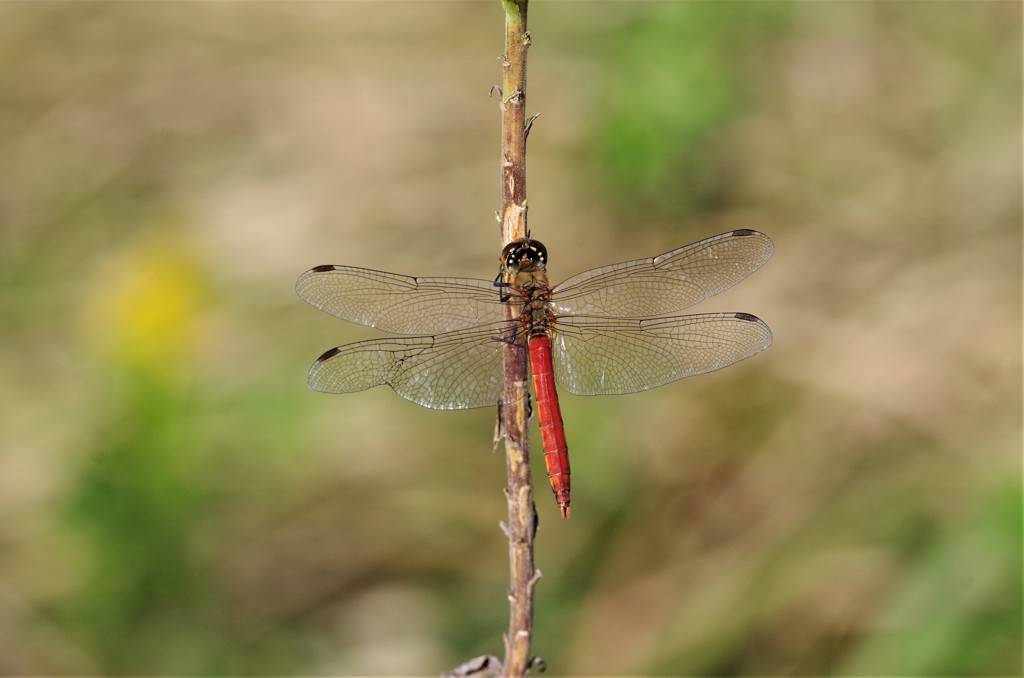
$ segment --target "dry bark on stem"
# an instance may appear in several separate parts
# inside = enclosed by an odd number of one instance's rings
[[[534,588],[539,575],[534,566],[534,542],[537,520],[533,498],[529,459],[528,418],[528,377],[526,347],[517,343],[509,345],[505,360],[505,391],[500,423],[506,446],[508,520],[505,529],[509,542],[510,574],[510,610],[509,629],[505,639],[505,657],[501,670],[503,676],[526,676],[532,663],[531,652]],[[501,95],[502,129],[501,171],[502,187],[501,232],[502,246],[527,235],[526,168],[525,162],[527,128],[525,111],[527,54],[531,39],[526,29],[528,0],[502,0],[505,13],[505,50],[502,60],[503,77]]]
[[[510,610],[509,627],[505,640],[505,657],[502,663],[492,656],[479,657],[451,670],[446,676],[469,676],[487,674],[514,677],[526,676],[531,668],[543,669],[542,661],[531,656],[534,587],[541,573],[534,568],[534,541],[537,519],[533,498],[529,459],[528,418],[529,413],[527,348],[519,343],[509,343],[505,357],[503,405],[499,409],[499,430],[505,441],[507,468],[507,487],[508,521],[502,526],[509,540],[510,584],[509,592]],[[501,60],[503,76],[500,97],[502,120],[501,171],[502,205],[500,216],[502,247],[513,241],[526,238],[527,220],[525,157],[528,126],[525,111],[526,77],[526,56],[531,39],[526,30],[527,0],[501,0],[505,13],[505,50]],[[507,317],[513,318],[511,305]]]

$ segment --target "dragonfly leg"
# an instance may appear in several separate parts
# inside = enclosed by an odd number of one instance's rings
[[[513,294],[508,291],[512,287],[511,283],[504,281],[503,279],[504,272],[500,269],[492,285],[500,290],[499,299],[503,303],[508,301],[512,298]]]
[[[504,329],[503,335],[502,333],[494,337],[494,341],[496,341],[507,344],[514,344],[517,342],[519,333],[515,329],[514,327]]]

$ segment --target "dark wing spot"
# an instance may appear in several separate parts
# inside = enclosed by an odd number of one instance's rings
[[[333,357],[341,351],[340,347],[336,347],[327,351],[318,358],[317,361],[319,363],[323,362]]]
[[[331,271],[337,268],[333,265],[319,265],[310,270],[318,273]]]
[[[732,235],[737,236],[749,236],[757,234],[758,232],[754,230],[750,229],[737,229],[732,232]]]
[[[742,312],[738,312],[733,315],[737,319],[754,322],[758,322],[759,318],[751,314]]]

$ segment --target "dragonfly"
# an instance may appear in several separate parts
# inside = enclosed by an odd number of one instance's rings
[[[548,477],[562,517],[568,519],[570,508],[570,464],[557,390],[585,396],[642,392],[683,378],[717,370],[757,354],[772,345],[772,332],[760,318],[745,312],[674,314],[736,285],[768,261],[775,249],[769,237],[749,228],[722,233],[650,258],[637,259],[587,270],[551,287],[547,278],[547,248],[530,237],[510,243],[502,252],[498,277],[494,280],[452,277],[414,277],[350,266],[321,265],[304,272],[295,283],[298,296],[312,305],[342,319],[401,336],[355,342],[330,349],[317,358],[307,374],[310,388],[327,393],[351,393],[386,384],[405,399],[432,409],[449,410],[502,406],[505,348],[512,343],[527,347]]]

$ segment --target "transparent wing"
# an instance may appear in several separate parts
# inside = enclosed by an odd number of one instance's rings
[[[309,371],[308,384],[315,390],[333,393],[355,392],[382,385],[389,385],[401,396],[420,405],[435,409],[466,409],[497,405],[503,389],[503,359],[507,336],[517,328],[517,323],[501,322],[469,330],[432,336],[402,337],[357,342],[331,349],[318,358]]]
[[[682,378],[716,370],[754,355],[770,346],[773,337],[768,326],[755,316],[744,313],[713,313],[648,319],[616,319],[589,317],[561,317],[551,335],[554,348],[554,371],[558,387],[578,395],[622,394],[647,390]]]
[[[674,313],[730,288],[764,264],[772,255],[774,248],[771,240],[760,232],[744,229],[714,236],[652,258],[634,260],[593,269],[572,277],[553,288],[552,303],[558,313],[638,318]]]
[[[312,305],[342,319],[397,334],[436,334],[498,321],[504,318],[504,306],[499,298],[499,290],[490,282],[478,279],[435,277],[419,278],[354,267],[325,265],[313,268],[300,276],[295,286],[298,296]]]

